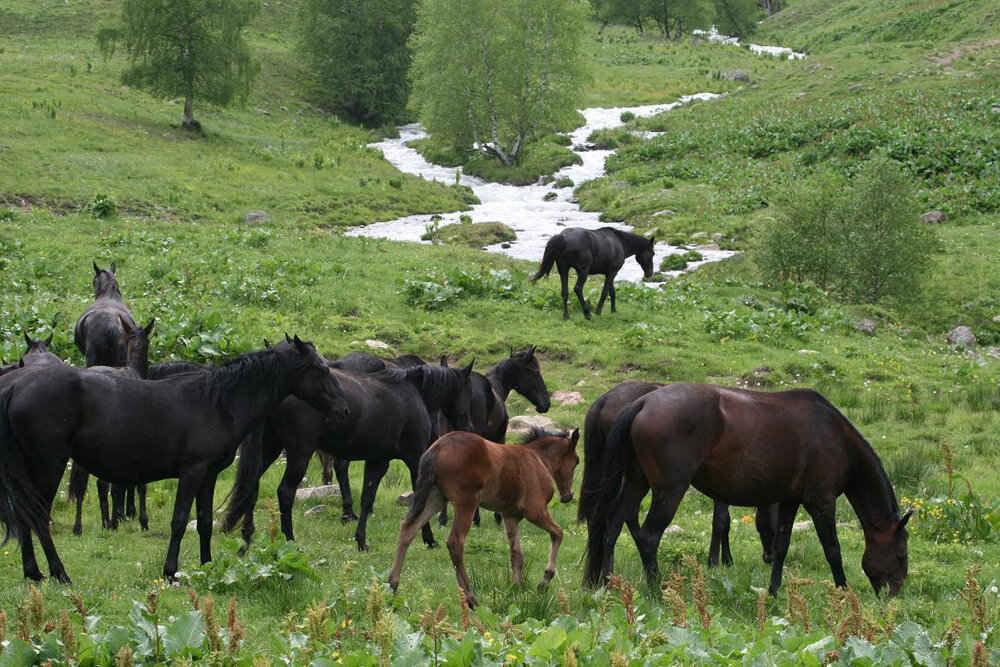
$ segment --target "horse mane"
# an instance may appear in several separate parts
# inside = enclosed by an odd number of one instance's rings
[[[105,296],[116,296],[118,299],[123,301],[123,297],[119,288],[115,274],[107,270],[103,271],[111,275],[111,279],[106,283],[100,291],[95,290],[95,300]]]
[[[200,373],[212,368],[212,366],[207,365],[181,361],[167,362],[150,365],[147,379],[152,380],[159,380],[168,377],[185,373]]]
[[[641,235],[610,227],[602,227],[599,231],[613,233],[620,241],[625,248],[633,252],[641,249],[644,244],[649,244],[649,239]]]
[[[291,346],[283,344],[267,349],[240,354],[221,366],[209,367],[204,375],[205,379],[203,391],[208,402],[216,406],[242,398],[251,393],[257,394],[262,388],[275,391],[279,385],[284,384],[285,375],[281,358],[283,350],[288,350]],[[250,369],[260,369],[260,376],[253,384],[244,382],[243,378]]]
[[[532,426],[520,439],[517,444],[524,445],[534,441],[549,437],[567,438],[569,436],[568,432],[563,430],[561,431],[551,432],[540,426]]]

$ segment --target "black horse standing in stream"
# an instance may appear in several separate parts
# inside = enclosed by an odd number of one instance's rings
[[[630,402],[666,385],[662,383],[639,381],[624,381],[600,396],[588,409],[585,419],[585,462],[578,506],[578,521],[586,521],[589,529],[593,529],[593,521],[603,468],[603,460],[607,439],[616,417]],[[710,567],[718,566],[720,561],[725,565],[733,565],[729,538],[731,523],[728,504],[713,500],[713,516],[708,563]],[[756,526],[762,546],[762,557],[765,563],[773,562],[773,543],[778,504],[761,506],[756,509]],[[635,540],[639,534],[638,505],[635,514],[626,518],[626,525]]]
[[[338,379],[351,410],[352,418],[341,424],[329,425],[308,405],[293,399],[287,400],[246,439],[242,447],[234,485],[223,526],[229,532],[242,522],[243,551],[249,547],[254,532],[253,511],[258,494],[260,477],[284,449],[288,462],[277,492],[281,516],[281,529],[287,540],[293,540],[292,509],[296,490],[315,451],[322,450],[342,461],[365,460],[365,465],[360,517],[355,535],[359,550],[368,550],[366,528],[378,487],[393,459],[402,460],[409,469],[412,485],[416,482],[420,457],[428,447],[432,430],[430,413],[440,408],[449,420],[468,429],[470,367],[454,368],[426,365],[408,369],[390,368],[371,374],[340,370],[331,365],[329,373]],[[430,526],[424,526],[423,539],[430,546],[436,545]],[[343,495],[346,517],[352,515],[349,496]]]
[[[654,496],[647,518],[635,538],[649,584],[659,585],[658,546],[687,489],[692,485],[710,498],[734,505],[753,506],[779,503],[769,593],[775,594],[779,586],[794,519],[800,504],[810,514],[838,588],[846,585],[836,527],[836,500],[844,493],[860,521],[865,539],[862,567],[876,592],[888,586],[890,595],[898,594],[908,573],[907,524],[911,511],[901,517],[893,490],[876,452],[841,412],[814,390],[800,390],[766,393],[707,385],[679,383],[661,387],[628,404],[616,418],[603,456],[601,479],[592,514],[586,553],[585,582],[597,586],[612,572],[615,543],[627,518],[635,515],[639,502],[651,488]]]
[[[94,261],[93,266],[95,273],[93,280],[94,301],[84,312],[75,325],[74,340],[77,347],[84,356],[87,368],[97,366],[115,368],[127,367],[128,355],[125,339],[126,332],[137,326],[129,308],[124,300],[117,282],[116,266],[113,261],[107,269],[101,269]],[[97,490],[102,520],[102,526],[106,529],[117,530],[119,522],[136,516],[135,494],[138,490],[140,523],[143,530],[148,530],[148,522],[142,518],[146,516],[146,502],[147,490],[145,485],[110,486],[105,480],[97,479]],[[76,521],[73,534],[82,534],[82,507],[89,482],[90,473],[74,461],[71,471],[68,491],[70,501],[76,503]],[[108,503],[109,487],[112,500],[110,513]]]
[[[345,419],[350,415],[339,386],[313,345],[295,338],[293,342],[238,356],[226,365],[198,373],[183,373],[156,382],[63,366],[29,371],[19,369],[0,378],[0,490],[0,521],[20,540],[24,576],[39,581],[42,577],[35,558],[31,532],[39,537],[53,578],[69,583],[69,578],[57,553],[49,529],[51,505],[67,462],[71,457],[102,478],[119,484],[136,484],[178,477],[170,540],[163,572],[172,581],[177,573],[179,549],[193,502],[197,503],[197,526],[202,564],[211,560],[212,505],[217,475],[233,461],[237,447],[249,431],[291,394],[313,405],[322,419]]]
[[[560,276],[564,318],[569,319],[568,300],[568,277],[570,268],[576,269],[577,277],[574,291],[580,303],[586,319],[591,319],[591,312],[583,293],[583,286],[590,274],[604,274],[605,280],[596,311],[600,315],[606,298],[610,296],[611,310],[616,313],[616,298],[614,279],[628,257],[635,256],[647,279],[653,274],[654,239],[609,227],[594,230],[580,228],[567,228],[547,242],[539,269],[531,280],[536,281],[548,275],[554,263]]]

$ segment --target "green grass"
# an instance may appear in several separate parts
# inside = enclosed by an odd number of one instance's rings
[[[512,241],[516,239],[516,234],[508,225],[498,222],[491,222],[475,223],[464,221],[458,223],[430,229],[420,238],[448,244],[457,244],[475,248],[507,241]]]
[[[595,75],[586,104],[614,105],[661,102],[704,89],[731,94],[635,126],[668,131],[661,139],[629,143],[610,164],[612,175],[577,192],[585,206],[674,238],[723,231],[725,246],[743,247],[767,212],[767,195],[811,161],[850,170],[860,154],[850,143],[860,137],[936,139],[916,153],[956,160],[956,168],[917,173],[926,202],[950,211],[925,296],[898,308],[856,307],[806,287],[770,285],[758,279],[751,257],[741,256],[667,283],[662,291],[620,286],[619,312],[584,321],[576,307],[564,323],[556,280],[528,283],[535,266],[459,246],[422,246],[340,236],[327,228],[414,213],[457,211],[466,206],[466,191],[401,175],[364,144],[377,135],[339,122],[308,103],[311,86],[291,48],[292,2],[271,0],[250,37],[264,64],[259,85],[247,110],[195,109],[208,135],[200,139],[179,131],[180,107],[121,87],[116,78],[120,62],[99,59],[92,32],[117,6],[108,0],[75,3],[11,1],[0,10],[4,92],[0,100],[0,285],[0,358],[18,358],[24,332],[55,335],[53,351],[82,365],[72,342],[72,325],[90,300],[91,262],[116,261],[122,289],[138,319],[158,318],[150,356],[204,360],[255,348],[285,332],[309,337],[330,357],[367,349],[365,339],[384,340],[394,351],[476,362],[480,371],[507,355],[508,346],[537,345],[548,389],[573,389],[587,400],[579,406],[554,405],[549,415],[563,426],[580,427],[588,404],[621,380],[690,381],[765,389],[814,386],[844,410],[881,455],[890,475],[909,499],[943,495],[948,485],[941,442],[949,443],[955,468],[984,503],[998,497],[996,418],[1000,364],[987,354],[982,364],[945,344],[944,333],[957,322],[972,325],[983,347],[1000,342],[996,302],[985,287],[997,283],[997,214],[978,193],[996,188],[996,171],[971,167],[995,145],[996,50],[986,47],[945,67],[929,59],[948,45],[893,41],[864,44],[817,37],[805,63],[751,57],[743,48],[637,39],[626,29],[611,29],[594,42]],[[322,599],[364,601],[368,585],[386,578],[402,513],[394,498],[410,484],[401,464],[392,464],[369,525],[370,553],[359,554],[336,509],[304,519],[305,502],[296,506],[297,540],[320,579],[234,586],[249,655],[275,656],[271,638],[285,615]],[[100,530],[94,499],[88,499],[84,536],[71,536],[71,510],[60,497],[54,511],[54,538],[86,607],[106,624],[127,624],[133,600],[143,600],[162,570],[174,481],[152,485],[150,534],[129,523],[116,535]],[[552,592],[511,589],[505,536],[488,521],[468,538],[467,562],[481,601],[495,615],[490,630],[498,636],[501,621],[547,623],[560,613],[559,588],[574,619],[597,618],[604,603],[578,584],[585,535],[570,506],[553,505],[554,518],[567,530]],[[911,523],[910,574],[895,617],[928,626],[936,643],[952,618],[969,616],[959,594],[968,566],[980,562],[983,585],[1000,578],[1000,547],[995,540],[942,541],[919,517]],[[755,533],[739,512],[732,533],[736,568],[708,573],[716,628],[759,642],[782,630],[757,631],[756,592],[768,578]],[[454,575],[446,551],[411,547],[399,594],[386,603],[410,624],[439,603],[458,625]],[[658,558],[665,572],[690,553],[705,561],[711,504],[692,492],[676,516],[682,532],[665,536]],[[841,501],[837,518],[845,569],[871,616],[886,617],[860,570],[863,536],[851,509]],[[827,582],[831,575],[816,537],[808,531],[795,533],[787,563],[794,575]],[[0,548],[0,605],[11,617],[28,592],[15,544]],[[763,35],[801,33],[806,44],[822,3],[802,0],[762,27]],[[525,525],[526,581],[539,578],[548,548],[547,535]],[[971,8],[952,34],[933,22],[931,36],[979,35],[992,4],[958,2]],[[620,540],[615,570],[638,584],[642,569],[628,537]],[[99,220],[83,209],[97,192],[113,195],[118,216]],[[179,614],[190,608],[185,589],[163,591],[162,614]],[[67,605],[65,587],[48,582],[40,587],[50,610]],[[344,634],[344,652],[371,653],[365,630]],[[196,567],[196,539],[188,534],[181,551],[182,570]],[[714,75],[738,67],[753,79],[743,89]],[[644,591],[640,605],[654,617],[664,612],[656,591]],[[822,616],[823,587],[804,588],[813,615]],[[281,472],[280,462],[265,476],[261,497],[272,497]],[[241,223],[246,210],[268,210],[271,223]],[[879,323],[872,338],[850,327],[863,316]],[[527,401],[514,393],[507,404],[512,414],[532,413]],[[217,505],[233,483],[229,469],[218,484]],[[856,4],[843,21],[863,21],[865,4]],[[259,540],[265,540],[269,518],[258,507]],[[766,614],[784,614],[784,590]],[[593,303],[600,284],[591,280],[586,294]],[[352,480],[360,491],[362,466],[355,464]],[[667,207],[677,215],[652,217]]]

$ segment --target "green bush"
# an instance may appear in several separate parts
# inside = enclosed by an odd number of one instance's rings
[[[620,120],[623,124],[631,121],[635,119],[636,117],[634,113],[630,111],[623,111],[620,115]]]
[[[118,210],[118,205],[116,200],[112,195],[99,191],[93,195],[91,199],[86,206],[86,210],[93,214],[96,218],[102,219],[114,216]]]
[[[677,271],[684,270],[687,266],[687,260],[685,254],[672,254],[665,256],[661,262],[660,269],[662,271]]]

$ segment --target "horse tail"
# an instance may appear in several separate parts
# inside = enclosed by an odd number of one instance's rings
[[[405,518],[406,523],[413,521],[423,512],[432,489],[436,483],[436,469],[438,454],[437,449],[432,447],[421,456],[418,467],[418,475],[413,494],[411,507]]]
[[[602,396],[589,408],[585,416],[584,433],[584,463],[578,507],[577,522],[591,519],[600,485],[602,469],[602,461],[606,439],[600,424],[601,416],[606,397]]]
[[[9,410],[14,390],[9,388],[0,393],[0,459],[3,463],[0,467],[0,522],[4,525],[6,532],[3,544],[7,542],[13,533],[20,542],[30,538],[30,530],[41,534],[48,524],[50,506],[32,482],[20,446],[15,437],[9,421]]]
[[[71,468],[68,486],[68,501],[83,500],[87,491],[90,475],[80,464],[74,461]]]
[[[562,253],[563,247],[565,242],[564,237],[560,234],[550,238],[546,245],[541,263],[537,272],[530,280],[535,282],[549,274],[557,256]]]
[[[615,421],[608,437],[604,455],[598,463],[601,467],[602,476],[589,513],[588,539],[586,547],[584,584],[595,585],[600,584],[604,557],[604,545],[609,523],[612,516],[618,508],[617,497],[620,493],[626,469],[634,457],[634,448],[631,435],[631,427],[636,416],[644,406],[644,402],[636,399],[621,411]]]
[[[228,533],[243,523],[244,519],[253,512],[259,487],[259,480],[264,472],[264,441],[267,424],[265,420],[248,433],[241,444],[234,484],[229,494],[224,518],[221,527],[222,532]]]

